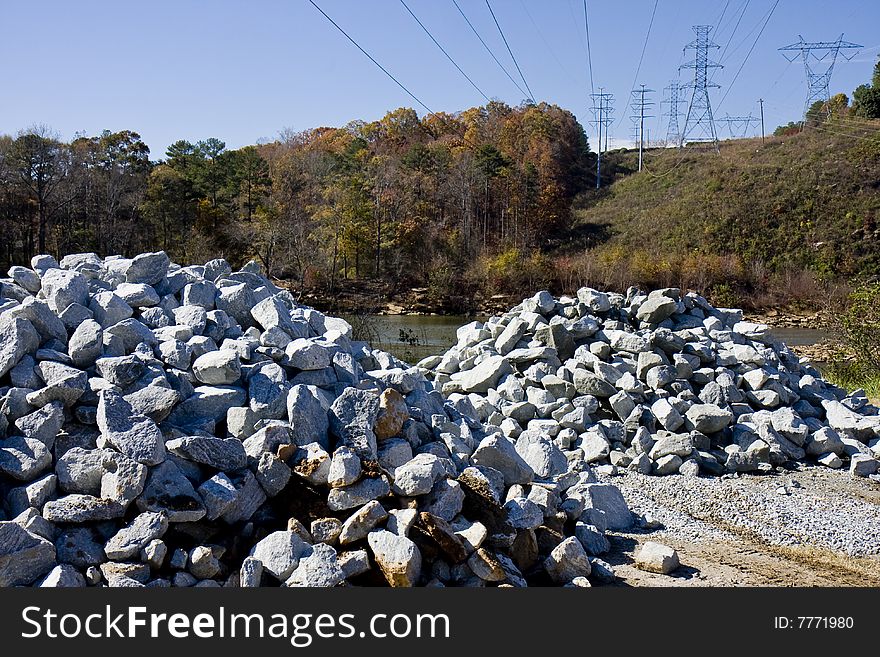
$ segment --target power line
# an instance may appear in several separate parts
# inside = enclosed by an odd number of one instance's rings
[[[719,26],[719,29],[730,3],[730,0],[727,0],[723,8],[721,15],[715,24]]]
[[[733,38],[736,33],[747,10],[751,0],[746,0],[740,13],[737,21],[722,51],[719,61],[723,62],[725,58],[728,48]]]
[[[462,75],[484,98],[488,103],[490,99],[463,70],[455,61],[408,6],[404,0],[400,0],[401,3],[407,11],[446,57],[456,68]]]
[[[394,76],[362,47],[341,27],[325,12],[318,6],[314,0],[308,1],[339,31],[372,62],[384,73],[391,79],[408,95],[419,105],[426,110],[429,115],[445,120],[445,116],[437,113],[432,110]],[[475,144],[464,135],[461,135],[462,141],[473,148],[480,148]]]
[[[728,85],[727,90],[719,103],[717,107],[719,110],[739,76],[749,58],[754,50],[775,10],[778,5],[780,0],[776,0],[762,26],[755,40],[739,68],[730,84]]]
[[[591,53],[589,30],[588,14],[587,7],[587,0],[584,0],[583,4],[584,8],[584,17],[586,38],[589,72],[590,78],[591,94],[594,93],[593,71]]]
[[[312,0],[308,1],[338,30],[383,72],[392,80],[408,95],[414,100],[430,114],[436,114],[432,110],[394,76],[371,55],[362,47],[319,6]]]
[[[578,84],[574,76],[558,56],[555,50],[545,37],[543,33],[527,7],[525,0],[520,0],[520,3],[525,13],[534,27],[536,32],[548,51],[562,70],[569,78],[573,83]]]
[[[463,11],[456,0],[452,0],[452,2],[470,28],[483,46],[492,58],[522,95],[526,96],[527,92],[523,90],[497,57],[476,29],[467,16]]]
[[[511,49],[507,40],[491,6],[489,0],[486,0],[486,4],[505,45],[512,60],[529,94],[529,99],[534,101],[534,96]]]
[[[635,88],[643,61],[644,56],[650,35],[659,2],[659,0],[655,0],[648,28],[646,34],[636,72],[631,88]],[[618,128],[624,117],[622,114],[620,121],[618,124]]]

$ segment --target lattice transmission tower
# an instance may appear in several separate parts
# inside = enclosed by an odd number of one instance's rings
[[[592,111],[594,118],[590,123],[598,127],[596,188],[598,189],[601,185],[601,165],[603,152],[607,149],[608,133],[608,126],[612,123],[613,105],[613,94],[605,92],[600,86],[599,93],[590,94],[593,101]],[[603,135],[605,140],[603,147]]]
[[[831,76],[838,56],[841,55],[849,61],[858,53],[849,51],[854,51],[864,46],[843,40],[843,33],[837,40],[832,42],[806,42],[800,34],[800,41],[778,49],[788,61],[792,62],[799,57],[803,60],[807,80],[808,90],[803,113],[805,118],[811,105],[818,100],[826,104],[830,99],[829,89]]]
[[[632,111],[630,118],[633,123],[634,137],[634,142],[638,144],[639,154],[639,159],[638,170],[641,171],[643,163],[643,152],[645,141],[645,128],[644,124],[645,118],[652,118],[654,115],[645,113],[656,104],[647,98],[646,94],[655,92],[653,89],[649,89],[642,83],[639,88],[631,91],[632,98],[630,103],[630,107]]]
[[[731,139],[738,138],[747,138],[750,129],[753,124],[756,128],[760,123],[760,119],[751,115],[745,116],[731,116],[727,114],[722,118],[717,120],[718,123],[726,123]]]
[[[679,67],[694,70],[693,82],[686,84],[693,91],[679,145],[683,147],[686,142],[711,142],[718,151],[718,143],[709,94],[709,88],[718,88],[721,86],[709,81],[708,69],[722,68],[722,65],[709,59],[709,50],[721,47],[710,40],[709,36],[712,26],[708,25],[692,26],[698,38],[685,46],[685,50],[692,49],[696,52],[693,60]]]
[[[661,114],[668,118],[666,138],[667,144],[679,144],[681,140],[681,132],[679,126],[679,118],[682,114],[679,110],[679,106],[688,102],[682,95],[684,88],[678,80],[672,80],[668,86],[664,88],[665,96],[661,103],[661,110],[664,105],[669,109]]]

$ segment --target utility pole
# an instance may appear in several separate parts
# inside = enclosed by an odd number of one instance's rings
[[[760,110],[761,128],[762,146],[765,142],[765,134],[764,117],[764,113],[763,108],[764,102],[762,98],[759,100]]]
[[[597,153],[596,188],[601,188],[601,164],[603,149],[603,135],[605,140],[605,148],[607,151],[608,127],[611,122],[611,114],[613,111],[613,94],[604,92],[600,86],[599,93],[591,94],[593,105],[592,111],[595,118],[590,122],[596,125],[598,130]]]
[[[651,118],[653,115],[646,114],[646,110],[655,104],[651,101],[646,99],[646,93],[651,93],[655,90],[645,88],[647,87],[641,83],[640,88],[631,92],[632,95],[631,108],[633,112],[631,119],[637,128],[637,132],[639,151],[639,160],[638,171],[642,171],[643,165],[643,154],[645,138],[644,125],[645,118]]]
[[[808,87],[808,92],[804,107],[804,116],[805,120],[810,107],[814,102],[819,101],[827,104],[830,99],[829,92],[829,86],[831,77],[838,55],[842,54],[846,60],[851,60],[857,53],[848,54],[848,51],[853,51],[863,47],[859,44],[843,41],[843,33],[837,40],[833,42],[805,42],[803,37],[799,35],[800,41],[778,49],[788,61],[792,62],[799,57],[803,58]],[[825,66],[816,71],[816,64],[811,65],[811,61],[818,63],[827,62]]]
[[[696,52],[694,59],[679,68],[694,69],[694,81],[685,85],[694,91],[689,105],[684,128],[681,135],[680,148],[688,141],[713,142],[715,150],[719,151],[718,142],[709,95],[709,88],[719,88],[720,85],[710,82],[708,74],[709,69],[722,68],[722,65],[710,60],[708,56],[709,50],[721,47],[708,38],[713,26],[705,25],[692,26],[697,36],[695,40],[685,46],[685,50],[692,49]]]

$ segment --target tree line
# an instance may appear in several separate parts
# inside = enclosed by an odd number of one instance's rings
[[[411,286],[457,278],[476,257],[537,247],[569,222],[573,197],[594,185],[592,156],[583,128],[570,112],[546,103],[511,106],[495,101],[455,114],[418,115],[411,108],[396,109],[374,122],[354,121],[343,127],[284,132],[273,142],[231,150],[218,138],[173,143],[160,161],[151,161],[149,148],[134,131],[105,132],[64,142],[42,125],[14,136],[0,136],[0,227],[3,231],[2,267],[28,262],[37,253],[63,254],[83,251],[127,255],[160,248],[182,263],[222,256],[237,264],[255,257],[272,276],[293,280],[297,286],[334,290],[344,278],[367,278]]]

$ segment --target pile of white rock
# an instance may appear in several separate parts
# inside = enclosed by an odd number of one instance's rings
[[[569,462],[582,460],[613,473],[622,467],[652,475],[680,474],[689,476],[768,471],[792,461],[812,461],[834,469],[847,465],[851,473],[880,481],[880,415],[861,390],[849,393],[823,380],[820,373],[772,337],[768,326],[744,321],[742,311],[713,307],[701,296],[671,288],[644,293],[633,287],[624,295],[583,288],[575,296],[556,299],[545,290],[524,301],[506,314],[460,327],[457,344],[445,354],[419,362],[453,405],[472,405],[483,422],[499,426],[521,454],[533,449],[558,448]]]
[[[130,258],[75,254],[61,259],[37,255],[28,267],[13,266],[0,282],[0,586],[173,586],[504,585],[549,584],[584,586],[613,578],[613,570],[597,556],[610,548],[604,531],[629,527],[634,520],[617,487],[597,482],[584,451],[573,450],[546,421],[534,419],[552,413],[546,404],[513,413],[528,430],[486,425],[488,400],[458,395],[446,401],[419,370],[353,340],[349,324],[296,304],[292,295],[269,282],[253,262],[236,272],[221,258],[200,266],[179,267],[162,251]],[[519,361],[504,347],[470,372],[494,371],[483,383],[461,387],[484,393]],[[580,417],[585,432],[590,411],[585,396],[565,414]],[[542,351],[533,359],[539,369],[557,361],[557,352]],[[505,395],[526,397],[519,378],[510,376]],[[488,337],[492,327],[473,330],[472,344]],[[512,349],[523,337],[503,331]],[[577,382],[583,368],[571,367]]]

